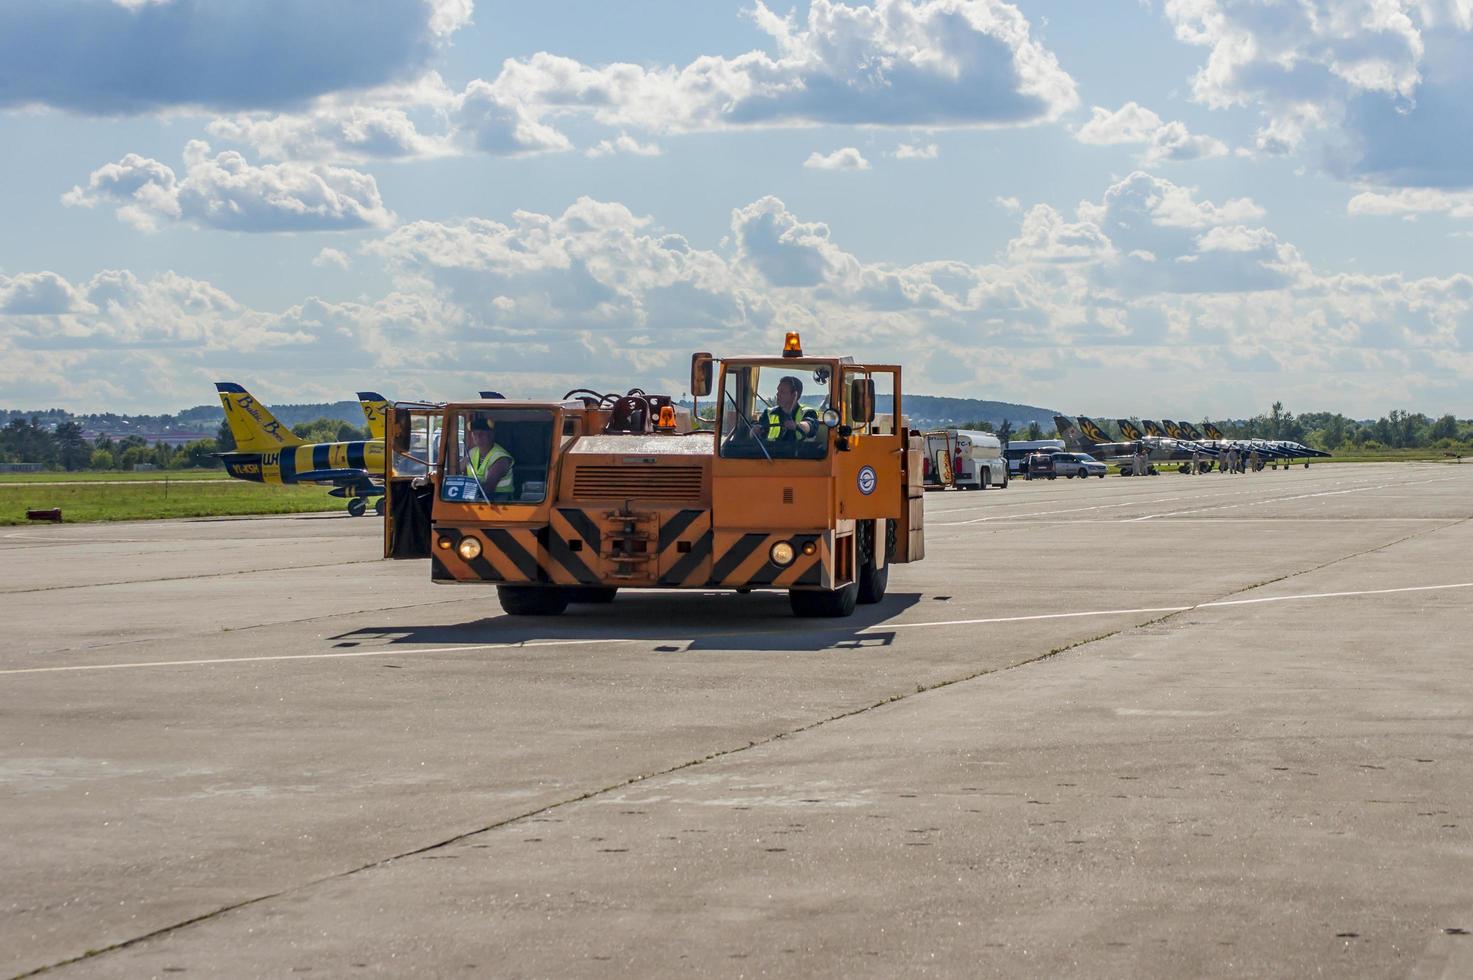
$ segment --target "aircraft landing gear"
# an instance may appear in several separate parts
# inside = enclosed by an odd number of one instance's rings
[[[364,515],[367,508],[367,503],[366,499],[361,497],[348,500],[347,511],[349,515],[356,518]]]
[[[375,514],[380,517],[384,516],[385,512],[385,497],[380,497],[375,501],[374,506]]]

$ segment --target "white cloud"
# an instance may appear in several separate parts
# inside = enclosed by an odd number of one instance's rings
[[[0,107],[42,105],[93,114],[141,113],[197,106],[226,110],[284,107],[327,93],[368,88],[408,76],[424,67],[451,34],[471,19],[471,0],[379,0],[368,15],[357,0],[256,0],[244,5],[195,0],[100,2],[93,0],[13,0],[0,5]]]
[[[1310,133],[1324,133],[1330,169],[1350,178],[1397,185],[1467,186],[1473,183],[1473,109],[1466,98],[1473,59],[1473,8],[1464,0],[1311,0],[1268,4],[1255,0],[1168,0],[1164,10],[1181,41],[1210,49],[1206,60],[1192,81],[1194,99],[1213,108],[1252,107],[1263,115],[1256,142],[1263,153],[1295,152]]]
[[[335,268],[346,271],[351,267],[351,260],[347,254],[337,249],[329,247],[323,247],[311,262],[314,266],[320,268]]]
[[[1148,166],[1154,166],[1164,161],[1182,161],[1227,155],[1227,145],[1215,138],[1190,133],[1184,124],[1176,121],[1164,123],[1156,113],[1132,101],[1113,112],[1098,106],[1093,108],[1091,119],[1076,131],[1076,138],[1082,143],[1099,145],[1140,144],[1148,147],[1141,161]]]
[[[659,146],[653,143],[642,144],[626,134],[621,133],[615,140],[603,139],[596,145],[585,151],[585,155],[593,158],[620,153],[642,156],[659,156],[662,152]]]
[[[334,398],[336,388],[361,382],[438,398],[468,393],[487,385],[529,396],[554,396],[573,386],[681,391],[689,349],[775,349],[785,329],[802,329],[806,347],[904,363],[912,391],[996,396],[1064,407],[1086,400],[1118,399],[1120,376],[1150,377],[1156,398],[1189,411],[1246,412],[1284,397],[1297,411],[1320,407],[1372,415],[1403,404],[1429,408],[1473,397],[1473,277],[1331,276],[1314,270],[1264,223],[1262,210],[1249,200],[1211,201],[1194,189],[1138,172],[1116,182],[1069,214],[1039,204],[1018,215],[1016,234],[994,263],[946,259],[900,264],[870,261],[844,248],[826,224],[797,215],[774,196],[732,210],[729,239],[706,249],[620,204],[580,198],[560,213],[514,212],[505,220],[418,221],[395,228],[366,244],[355,264],[383,263],[383,295],[347,304],[308,298],[281,311],[252,310],[209,283],[169,274],[148,278],[110,271],[73,285],[51,272],[0,277],[0,382],[12,400],[69,406],[86,397],[163,409],[196,402],[219,376],[267,379],[266,397]],[[327,379],[308,366],[329,361],[344,372]]]
[[[814,150],[803,164],[804,168],[834,171],[870,170],[870,165],[857,148],[845,147],[824,155]]]
[[[893,154],[896,159],[936,159],[939,155],[939,147],[935,142],[926,144],[911,144],[903,143],[898,146]]]
[[[226,150],[211,158],[209,145],[193,140],[185,148],[186,169],[182,178],[161,162],[133,154],[93,171],[86,186],[75,187],[61,198],[66,205],[91,207],[101,203],[117,206],[118,217],[140,229],[151,230],[163,223],[185,222],[206,228],[251,232],[340,230],[388,226],[395,218],[383,205],[373,176],[349,169],[293,163],[253,166],[238,153]]]
[[[1073,81],[1059,66],[1055,56],[1030,37],[1028,22],[1016,8],[999,0],[879,0],[872,6],[851,6],[835,0],[812,0],[805,22],[779,17],[759,2],[751,15],[759,28],[771,37],[777,52],[753,51],[734,57],[704,56],[682,67],[649,68],[624,62],[597,67],[543,52],[524,60],[510,59],[487,88],[489,97],[534,116],[586,113],[605,126],[659,132],[745,126],[847,124],[944,127],[1021,124],[1053,119],[1078,104]]]
[[[0,275],[0,315],[20,316],[53,315],[88,311],[92,308],[82,295],[66,280],[55,272],[44,271],[35,273],[23,273],[13,276]]]
[[[1453,192],[1432,188],[1404,188],[1390,192],[1364,191],[1352,197],[1347,204],[1347,212],[1354,216],[1392,216],[1413,217],[1423,214],[1445,214],[1454,218],[1473,218],[1473,191]]]

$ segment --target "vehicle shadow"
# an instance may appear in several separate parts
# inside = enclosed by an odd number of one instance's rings
[[[371,624],[329,637],[337,648],[380,645],[473,646],[616,640],[643,641],[657,644],[654,652],[681,653],[723,650],[809,651],[887,647],[894,641],[894,632],[878,628],[920,601],[920,593],[891,593],[879,604],[860,606],[850,618],[802,619],[792,616],[786,594],[778,592],[710,593],[693,591],[688,593],[623,593],[610,604],[573,604],[559,617],[514,617],[501,614],[490,596],[487,602],[497,613],[471,622],[440,625]]]

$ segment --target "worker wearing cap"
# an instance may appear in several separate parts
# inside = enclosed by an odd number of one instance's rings
[[[776,393],[777,404],[763,413],[760,421],[762,438],[769,443],[805,441],[817,436],[820,426],[819,416],[815,409],[801,405],[802,381],[794,376],[784,376],[779,382]]]
[[[513,474],[514,458],[507,450],[496,443],[494,423],[483,414],[472,417],[469,429],[469,446],[467,454],[467,474],[475,477],[487,495],[510,496],[514,491]]]

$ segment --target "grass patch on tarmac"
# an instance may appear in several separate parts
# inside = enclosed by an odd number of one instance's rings
[[[264,486],[229,480],[189,483],[167,482],[101,483],[94,480],[67,481],[67,486],[30,486],[37,481],[0,483],[0,525],[27,524],[26,510],[60,508],[66,523],[220,516],[282,514],[345,509],[345,503],[328,495],[326,488]],[[145,474],[161,479],[161,474]]]

